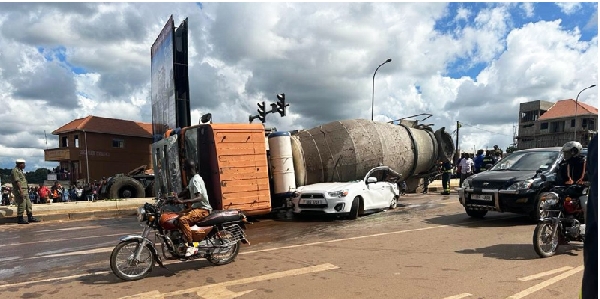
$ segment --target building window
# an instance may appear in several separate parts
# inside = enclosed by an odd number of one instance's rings
[[[554,122],[551,122],[550,127],[550,133],[559,133],[564,132],[565,122],[563,121],[558,121]]]
[[[540,124],[540,130],[547,130],[548,128],[548,123],[546,122],[544,122]]]
[[[74,144],[75,148],[79,148],[79,142],[78,135],[75,135],[74,138]]]
[[[68,136],[64,136],[62,137],[61,138],[61,147],[68,147]]]
[[[584,119],[586,118],[582,119],[582,128],[586,128],[588,130],[595,130],[595,128],[594,119]]]
[[[113,144],[113,148],[124,148],[124,140],[122,139],[113,139],[112,144]]]
[[[571,121],[571,127],[575,127],[576,125],[576,121],[577,120],[573,119]]]
[[[528,125],[523,125],[522,128],[525,128],[523,129],[528,128],[535,126],[533,125],[535,124],[526,124]]]

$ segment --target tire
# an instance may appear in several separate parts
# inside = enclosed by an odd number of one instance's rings
[[[353,220],[357,219],[359,217],[360,207],[360,197],[357,196],[353,199],[351,209],[349,214],[348,219]]]
[[[481,219],[484,218],[488,211],[486,210],[473,210],[464,208],[467,214],[467,215],[473,218]]]
[[[207,256],[207,260],[211,263],[218,266],[228,264],[234,261],[238,254],[241,243],[241,241],[237,241],[228,251],[229,251],[229,255],[228,255],[224,258],[222,258],[216,257],[214,253],[212,253]],[[229,232],[227,232],[228,236],[224,237],[223,239],[232,238],[233,238],[233,235]],[[222,239],[215,239],[215,243],[219,243]]]
[[[145,197],[150,197],[154,198],[156,197],[156,193],[154,189],[154,181],[151,181],[148,185],[145,190]]]
[[[397,206],[399,196],[398,198],[398,196],[394,196],[390,203],[389,209],[392,210],[396,208]]]
[[[110,257],[110,267],[114,274],[121,279],[125,281],[132,281],[139,280],[147,276],[152,269],[154,265],[154,257],[152,252],[148,246],[144,247],[140,255],[140,257],[146,262],[150,262],[146,268],[142,268],[142,272],[135,274],[126,274],[119,263],[118,256],[124,252],[121,251],[128,250],[124,247],[134,245],[130,251],[129,249],[129,257],[127,258],[128,262],[134,253],[133,253],[137,246],[140,242],[136,240],[131,240],[119,243],[113,250]]]
[[[533,242],[534,248],[536,252],[541,258],[545,258],[553,256],[555,254],[558,247],[558,238],[557,231],[552,231],[550,236],[545,232],[548,227],[552,229],[553,224],[543,223],[538,223],[534,231],[533,238]],[[547,246],[549,248],[544,248]]]
[[[422,193],[424,189],[423,186],[423,179],[418,177],[414,177],[406,180],[407,188],[406,193]]]
[[[531,222],[536,223],[539,221],[543,213],[543,203],[540,199],[539,195],[537,195],[535,201],[534,210],[528,214],[528,217]]]
[[[120,177],[115,179],[111,187],[110,187],[109,197],[115,199],[120,198],[145,198],[145,193],[144,186],[138,181],[130,177]]]

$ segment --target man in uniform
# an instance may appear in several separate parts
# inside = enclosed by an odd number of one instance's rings
[[[39,222],[39,220],[33,217],[32,212],[32,204],[29,197],[28,192],[28,186],[24,171],[23,170],[25,167],[25,160],[21,159],[16,159],[16,167],[12,169],[11,173],[11,177],[13,188],[13,193],[17,207],[17,224],[29,224],[29,222]],[[28,220],[24,220],[23,214],[26,210],[27,214]]]
[[[452,170],[452,165],[448,159],[444,159],[444,160],[441,167],[442,175],[442,179],[443,191],[440,195],[450,195],[450,182]]]
[[[482,169],[487,169],[489,165],[493,166],[495,164],[495,160],[493,156],[491,151],[487,151],[485,156],[482,161]]]
[[[196,166],[193,161],[185,160],[184,167],[186,173],[190,178],[187,190],[180,193],[174,203],[181,204],[186,204],[187,208],[183,211],[181,216],[178,219],[179,227],[188,243],[188,247],[185,256],[189,257],[197,253],[197,249],[193,244],[193,239],[192,232],[190,227],[199,222],[210,214],[212,208],[209,202],[207,191],[204,182],[201,177],[197,172]],[[181,197],[190,198],[182,200]]]

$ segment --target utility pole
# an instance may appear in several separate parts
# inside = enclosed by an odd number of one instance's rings
[[[459,121],[457,121],[456,138],[455,152],[458,154],[459,148],[459,131],[460,125]]]

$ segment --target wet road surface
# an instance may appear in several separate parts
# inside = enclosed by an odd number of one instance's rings
[[[150,276],[138,282],[122,282],[109,271],[109,257],[120,236],[140,233],[143,227],[132,217],[104,220],[41,223],[26,225],[7,225],[0,227],[0,295],[5,298],[164,298],[360,298],[576,298],[581,280],[582,251],[579,245],[559,249],[560,254],[548,259],[538,259],[531,244],[534,225],[518,215],[489,213],[483,221],[467,218],[455,195],[450,197],[409,195],[402,202],[404,207],[363,217],[353,221],[313,218],[298,220],[277,219],[260,221],[250,225],[247,233],[252,245],[243,245],[235,262],[224,266],[216,267],[203,260],[187,262],[169,261],[169,271],[155,267]]]

